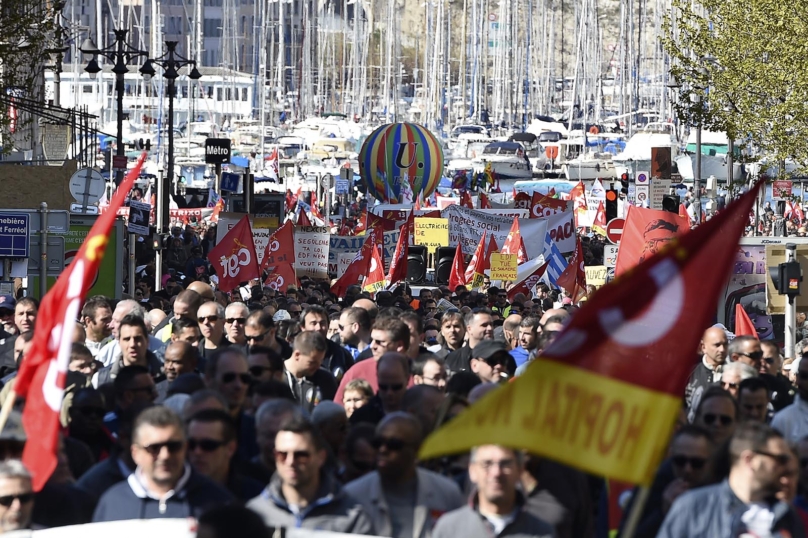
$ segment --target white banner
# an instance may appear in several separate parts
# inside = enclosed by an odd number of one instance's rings
[[[296,261],[295,266],[298,277],[305,276],[320,279],[328,279],[329,243],[330,234],[328,227],[295,227],[295,247]]]
[[[343,274],[339,267],[341,253],[350,254],[351,258],[360,250],[367,236],[342,236],[332,235],[330,238],[330,243],[328,255],[328,271],[330,275],[334,275],[338,278]],[[384,259],[385,271],[387,271],[394,255],[400,232],[399,228],[392,231],[384,232]]]
[[[265,252],[272,230],[265,228],[255,228],[254,219],[252,215],[250,219],[258,263],[260,265],[263,259]],[[217,236],[216,243],[218,244],[229,231],[234,226],[243,218],[244,214],[240,213],[220,213],[217,229]]]
[[[572,212],[563,212],[551,216],[546,219],[532,219],[527,222],[531,222],[537,220],[542,221],[547,220],[547,228],[551,237],[555,242],[560,252],[565,254],[574,251],[576,244],[576,231]],[[523,231],[523,237],[531,238],[531,241],[540,236],[533,235],[528,235]],[[528,245],[527,238],[524,244]],[[536,239],[535,241],[538,245],[539,241]]]

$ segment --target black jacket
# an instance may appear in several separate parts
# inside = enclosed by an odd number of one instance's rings
[[[174,495],[162,501],[149,497],[132,474],[127,480],[114,485],[102,496],[93,514],[93,522],[116,521],[139,519],[178,518],[199,517],[206,508],[232,502],[233,498],[231,494],[207,478],[196,473],[186,466],[185,482]]]
[[[686,386],[685,393],[685,400],[688,406],[688,418],[692,421],[697,407],[703,393],[711,386],[718,383],[713,380],[714,376],[714,372],[705,366],[703,360],[700,356],[698,363],[695,367]]]
[[[124,466],[117,457],[113,456],[94,465],[77,481],[76,486],[91,495],[97,501],[108,490],[116,484],[125,480],[132,471],[126,468],[126,475],[123,474]]]
[[[454,373],[461,371],[470,369],[470,361],[472,357],[471,349],[467,343],[459,349],[448,354],[445,359],[447,369]]]
[[[332,373],[335,379],[340,380],[344,374],[354,363],[352,355],[339,344],[327,339],[327,350],[321,367]]]
[[[97,386],[112,382],[117,376],[119,370],[124,367],[122,356],[118,356],[114,362],[100,370],[98,374]],[[146,356],[147,366],[155,382],[163,381],[164,377],[162,370],[163,362],[151,351],[147,350]]]
[[[286,380],[297,402],[307,411],[311,413],[316,405],[324,400],[332,400],[336,394],[338,385],[333,375],[327,370],[321,367],[313,375],[298,379],[290,372],[284,368]]]

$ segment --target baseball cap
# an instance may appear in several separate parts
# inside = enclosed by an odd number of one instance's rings
[[[16,305],[16,300],[10,295],[0,295],[0,309],[5,309],[14,310]]]
[[[471,354],[472,358],[476,358],[485,360],[490,358],[496,354],[502,352],[508,353],[507,346],[502,341],[496,340],[483,340],[474,347]]]

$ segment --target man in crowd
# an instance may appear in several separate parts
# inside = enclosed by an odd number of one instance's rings
[[[518,486],[523,464],[521,452],[496,445],[486,445],[472,449],[469,467],[469,478],[477,488],[469,504],[443,515],[438,521],[432,534],[433,538],[447,538],[459,536],[471,538],[483,538],[491,536],[515,536],[554,537],[555,533],[551,526],[525,509],[525,499]]]
[[[370,346],[371,340],[371,319],[367,310],[353,306],[341,311],[339,321],[339,332],[341,343],[350,354],[355,362],[360,353]]]
[[[197,322],[197,316],[198,310],[204,299],[196,292],[188,289],[180,292],[174,301],[173,306],[173,315],[167,318],[159,325],[153,331],[156,338],[163,342],[167,342],[171,337],[173,330],[173,325],[175,321],[181,318],[186,318],[193,322]]]
[[[322,363],[322,367],[331,372],[336,380],[340,380],[348,369],[354,364],[353,358],[349,352],[339,344],[326,338],[329,324],[329,319],[328,314],[324,308],[316,305],[311,305],[306,308],[301,317],[302,331],[316,331],[322,334],[326,339],[328,346]]]
[[[0,338],[6,338],[17,334],[17,329],[14,320],[14,314],[16,305],[16,301],[12,295],[0,295]]]
[[[694,424],[702,427],[709,431],[716,444],[720,445],[729,439],[735,430],[738,420],[738,405],[736,400],[729,392],[718,386],[712,386],[706,390],[700,400],[699,406],[696,410]]]
[[[523,320],[522,316],[516,313],[511,313],[504,321],[501,328],[502,333],[501,338],[512,352],[516,350],[519,346],[520,332],[520,326]],[[517,356],[514,356],[515,359],[523,353],[517,350]],[[525,355],[525,360],[527,359],[527,355]]]
[[[721,377],[721,386],[731,394],[737,398],[738,394],[738,387],[743,380],[754,377],[757,377],[758,373],[754,368],[742,362],[732,362],[724,366]]]
[[[457,485],[447,478],[417,466],[417,455],[423,436],[420,424],[416,418],[406,413],[397,412],[386,416],[377,427],[373,443],[377,450],[377,470],[367,474],[345,486],[345,491],[360,502],[371,519],[377,535],[395,538],[427,538],[439,515],[463,506],[464,500]]]
[[[116,306],[112,314],[110,325],[111,332],[113,339],[109,342],[97,353],[96,358],[105,367],[111,365],[121,354],[119,327],[123,319],[129,316],[133,316],[145,320],[146,310],[140,304],[133,300],[122,300]],[[147,339],[147,349],[156,354],[163,346],[163,342],[154,337],[146,331]],[[145,328],[145,321],[143,325]]]
[[[291,418],[304,418],[307,414],[296,402],[285,399],[276,399],[264,402],[258,409],[255,416],[256,426],[256,437],[259,448],[259,454],[252,459],[252,463],[257,467],[261,473],[260,478],[263,483],[268,483],[276,468],[274,452],[276,436],[282,424]]]
[[[170,337],[167,343],[181,341],[188,343],[194,346],[199,344],[201,337],[201,331],[197,321],[188,317],[178,317],[172,322],[171,327]]]
[[[738,426],[729,444],[730,469],[728,479],[718,484],[697,489],[681,495],[673,504],[664,521],[658,534],[660,538],[681,538],[699,536],[803,536],[802,524],[796,510],[784,502],[775,499],[787,470],[788,463],[795,457],[785,440],[777,431],[764,424],[749,422]]]
[[[376,424],[387,414],[401,410],[401,404],[411,376],[409,357],[401,353],[387,352],[376,363],[378,387],[377,394],[367,404],[354,411],[351,417],[351,422],[356,424],[364,422]]]
[[[310,331],[303,331],[295,338],[294,349],[290,358],[285,361],[285,373],[286,380],[296,400],[307,412],[311,413],[316,405],[324,400],[333,400],[337,387],[337,383],[330,371],[322,368],[322,362],[328,347],[327,340],[320,332]]]
[[[197,312],[197,318],[202,338],[199,344],[200,357],[203,361],[214,352],[220,348],[229,344],[225,336],[225,307],[216,302],[210,301],[202,304]],[[204,368],[204,364],[200,365]]]
[[[113,435],[118,432],[121,414],[134,407],[153,403],[157,397],[157,392],[153,378],[148,368],[141,365],[132,365],[121,368],[113,381],[114,393],[114,409],[104,416],[104,425]]]
[[[799,362],[796,377],[796,381],[797,393],[792,404],[775,414],[771,424],[773,428],[782,433],[788,442],[795,443],[808,436],[808,401],[808,353],[804,353]]]
[[[471,350],[481,342],[485,340],[492,340],[494,331],[493,318],[489,310],[481,309],[476,312],[469,313],[466,317],[465,322],[467,329],[468,342],[462,347],[446,356],[446,368],[452,372],[457,372],[470,369],[470,362],[472,358]]]
[[[156,384],[158,396],[157,402],[161,402],[165,400],[169,386],[176,379],[183,374],[196,372],[198,361],[198,351],[196,347],[184,341],[175,341],[170,343],[166,349],[163,366],[166,379]]]
[[[225,490],[209,479],[194,471],[186,461],[187,442],[184,425],[180,417],[166,407],[156,406],[143,411],[138,417],[133,428],[132,455],[137,468],[126,480],[113,486],[101,496],[93,517],[93,522],[145,519],[198,517],[206,508],[232,501],[233,497]]]
[[[406,353],[410,343],[410,331],[407,325],[399,319],[387,317],[380,317],[374,324],[371,334],[372,341],[370,348],[373,354],[373,360],[360,361],[356,364],[342,377],[334,401],[340,404],[343,400],[345,387],[349,382],[355,379],[364,379],[370,384],[374,391],[378,391],[378,383],[376,375],[376,362],[386,352]]]
[[[685,396],[688,407],[690,411],[689,418],[692,419],[704,391],[710,386],[720,381],[721,373],[727,357],[727,339],[725,331],[718,327],[711,327],[705,331],[701,343],[702,357],[691,375],[686,388]]]
[[[445,366],[445,361],[434,354],[429,352],[425,352],[420,354],[413,363],[413,383],[417,385],[421,384],[434,386],[442,392],[445,390],[448,377]]]
[[[262,494],[248,503],[248,507],[263,517],[268,526],[284,526],[356,534],[373,534],[372,523],[360,504],[353,498],[346,494],[332,475],[322,471],[327,457],[326,445],[317,428],[307,419],[293,418],[284,422],[277,434],[275,441],[275,458],[277,469],[269,485]]]
[[[31,523],[34,506],[35,495],[32,486],[31,475],[19,459],[9,459],[0,463],[0,534],[31,528]]]
[[[230,492],[233,496],[243,502],[250,500],[261,492],[264,486],[261,482],[251,477],[242,475],[233,465],[232,461],[237,449],[236,429],[233,419],[226,411],[215,409],[206,409],[193,414],[187,425],[187,440],[188,460],[194,470]]]
[[[471,351],[470,370],[478,376],[483,383],[500,383],[514,372],[508,368],[512,359],[505,344],[495,340],[484,340],[474,347]]]
[[[286,341],[277,337],[276,334],[277,328],[271,316],[264,312],[259,310],[252,313],[248,316],[245,328],[245,336],[248,346],[263,346],[269,348],[277,355],[283,359],[288,359],[292,354],[292,348]]]
[[[249,315],[249,308],[243,303],[239,302],[229,303],[225,310],[225,322],[224,326],[226,339],[231,344],[245,347],[246,343],[245,328],[247,319]]]
[[[162,364],[155,354],[148,349],[149,335],[142,317],[131,314],[122,319],[117,327],[118,337],[116,343],[120,353],[110,364],[98,372],[95,386],[100,386],[115,379],[120,369],[126,366],[138,365],[147,368],[153,377],[158,381],[162,379]],[[105,349],[114,343],[110,342]]]
[[[446,312],[441,319],[439,345],[437,348],[430,348],[431,351],[435,352],[438,357],[445,359],[449,354],[462,348],[463,347],[466,333],[466,327],[464,317],[460,312]]]
[[[764,423],[768,422],[768,415],[770,396],[768,387],[764,381],[759,378],[753,377],[744,380],[739,384],[738,391],[738,397],[739,420],[743,422],[750,421],[754,421]]]
[[[110,305],[106,298],[102,296],[96,296],[88,299],[83,306],[81,314],[86,334],[85,345],[95,357],[104,346],[112,340],[112,332],[110,326],[112,319],[112,310]]]

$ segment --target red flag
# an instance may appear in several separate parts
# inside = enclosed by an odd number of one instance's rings
[[[301,207],[299,211],[296,225],[303,227],[311,227],[312,224],[306,213],[306,211]]]
[[[253,236],[248,215],[245,215],[208,254],[208,259],[216,270],[219,280],[218,288],[222,291],[227,292],[237,288],[239,284],[260,277],[261,273],[259,269]]]
[[[599,201],[598,207],[592,227],[592,231],[606,237],[606,220],[605,209],[603,201]]]
[[[804,221],[805,217],[802,207],[800,203],[793,203],[792,208],[793,218],[797,219],[801,223]]]
[[[736,336],[752,336],[758,339],[758,334],[754,325],[747,313],[741,304],[737,302],[735,310],[735,328],[734,332]]]
[[[677,214],[666,211],[647,209],[629,205],[615,267],[615,275],[618,276],[660,250],[669,241],[674,237],[682,234],[690,229],[688,218],[682,218]]]
[[[218,222],[220,213],[224,208],[224,201],[221,196],[214,207],[211,217],[211,222]],[[156,207],[153,204],[152,207]]]
[[[460,204],[462,207],[466,207],[472,209],[474,209],[474,205],[471,197],[468,191],[464,191],[461,195]]]
[[[472,289],[479,288],[482,284],[485,269],[487,269],[486,264],[486,231],[484,230],[480,240],[471,259],[465,272],[464,277],[466,284],[470,285]]]
[[[279,292],[285,293],[290,285],[297,285],[298,283],[296,272],[292,263],[285,263],[274,267],[271,273],[264,282],[264,286]]]
[[[530,201],[530,213],[529,218],[545,218],[555,214],[569,210],[569,205],[568,201],[560,200],[543,195],[536,191],[535,190]]]
[[[376,215],[372,213],[366,213],[366,225],[365,230],[371,230],[380,227],[384,231],[392,231],[396,229],[396,221],[392,219],[385,218],[381,216]]]
[[[521,264],[526,262],[528,258],[522,237],[520,231],[519,222],[519,218],[515,216],[513,223],[506,240],[500,252],[503,254],[517,254],[517,264]]]
[[[139,175],[147,154],[143,153],[134,168],[130,170],[111,200],[108,211],[98,217],[70,266],[63,271],[53,287],[42,300],[35,326],[35,333],[39,336],[33,340],[31,351],[22,361],[10,399],[16,394],[27,400],[21,420],[29,440],[25,445],[22,460],[32,475],[33,490],[40,491],[52,474],[57,464],[57,452],[60,427],[60,414],[75,324],[89,289],[95,280],[109,240],[109,235],[120,208]]]
[[[367,223],[368,215],[369,215],[366,209],[363,209],[361,213],[357,219],[357,223],[355,229],[355,233],[361,233],[367,229],[366,225]]]
[[[687,212],[687,209],[683,203],[680,203],[678,213],[681,218],[689,220],[689,216]]]
[[[513,300],[518,293],[524,293],[528,298],[532,297],[533,290],[544,274],[548,266],[548,262],[545,262],[521,281],[516,283],[507,293],[508,297],[508,300]]]
[[[579,228],[579,219],[586,216],[587,208],[585,189],[583,182],[579,181],[571,190],[569,194],[569,199],[573,201],[575,224]]]
[[[374,248],[372,252],[368,269],[367,275],[364,280],[363,286],[363,290],[372,293],[385,289],[385,279],[383,263],[379,254],[379,250]]]
[[[360,250],[346,269],[345,273],[335,282],[330,291],[338,297],[343,297],[348,287],[357,284],[361,278],[368,273],[373,252],[375,245],[375,239],[373,234],[369,234]]]
[[[554,188],[555,187],[551,187],[548,192],[548,197],[550,197],[552,198],[556,196],[556,192]]]
[[[422,460],[463,452],[475,446],[495,444],[530,450],[540,456],[598,475],[650,486],[663,456],[675,419],[681,409],[681,396],[692,371],[692,362],[682,358],[696,351],[700,336],[715,314],[714,306],[725,286],[749,212],[761,189],[762,182],[708,222],[677,238],[624,276],[603,287],[572,318],[569,324],[514,383],[505,384],[426,439],[418,455]],[[560,420],[559,410],[573,405],[569,421]]]
[[[391,262],[388,276],[389,286],[406,279],[408,262],[408,253],[410,237],[413,233],[414,229],[414,212],[411,211],[404,225],[401,229],[393,258]]]
[[[316,192],[312,192],[311,198],[311,202],[310,206],[312,215],[322,221],[325,221],[325,219],[321,213],[318,206],[318,201],[317,197]]]
[[[490,269],[490,262],[491,254],[500,251],[495,238],[493,234],[490,237],[488,248],[485,255],[485,264],[484,269]]]
[[[480,196],[480,209],[492,209],[492,207],[490,201],[488,197],[485,193],[481,193]]]
[[[464,265],[464,255],[460,243],[458,243],[456,249],[455,255],[450,274],[448,285],[449,290],[453,292],[460,285],[465,285],[466,283],[463,267]]]
[[[561,288],[565,290],[574,303],[578,303],[587,294],[586,285],[586,277],[584,263],[584,256],[582,247],[580,237],[576,237],[576,248],[570,260],[568,265],[557,279],[557,285]]]
[[[286,221],[283,225],[270,235],[261,265],[261,270],[272,270],[272,268],[282,265],[294,265],[295,259],[295,255],[294,226],[291,221]]]

